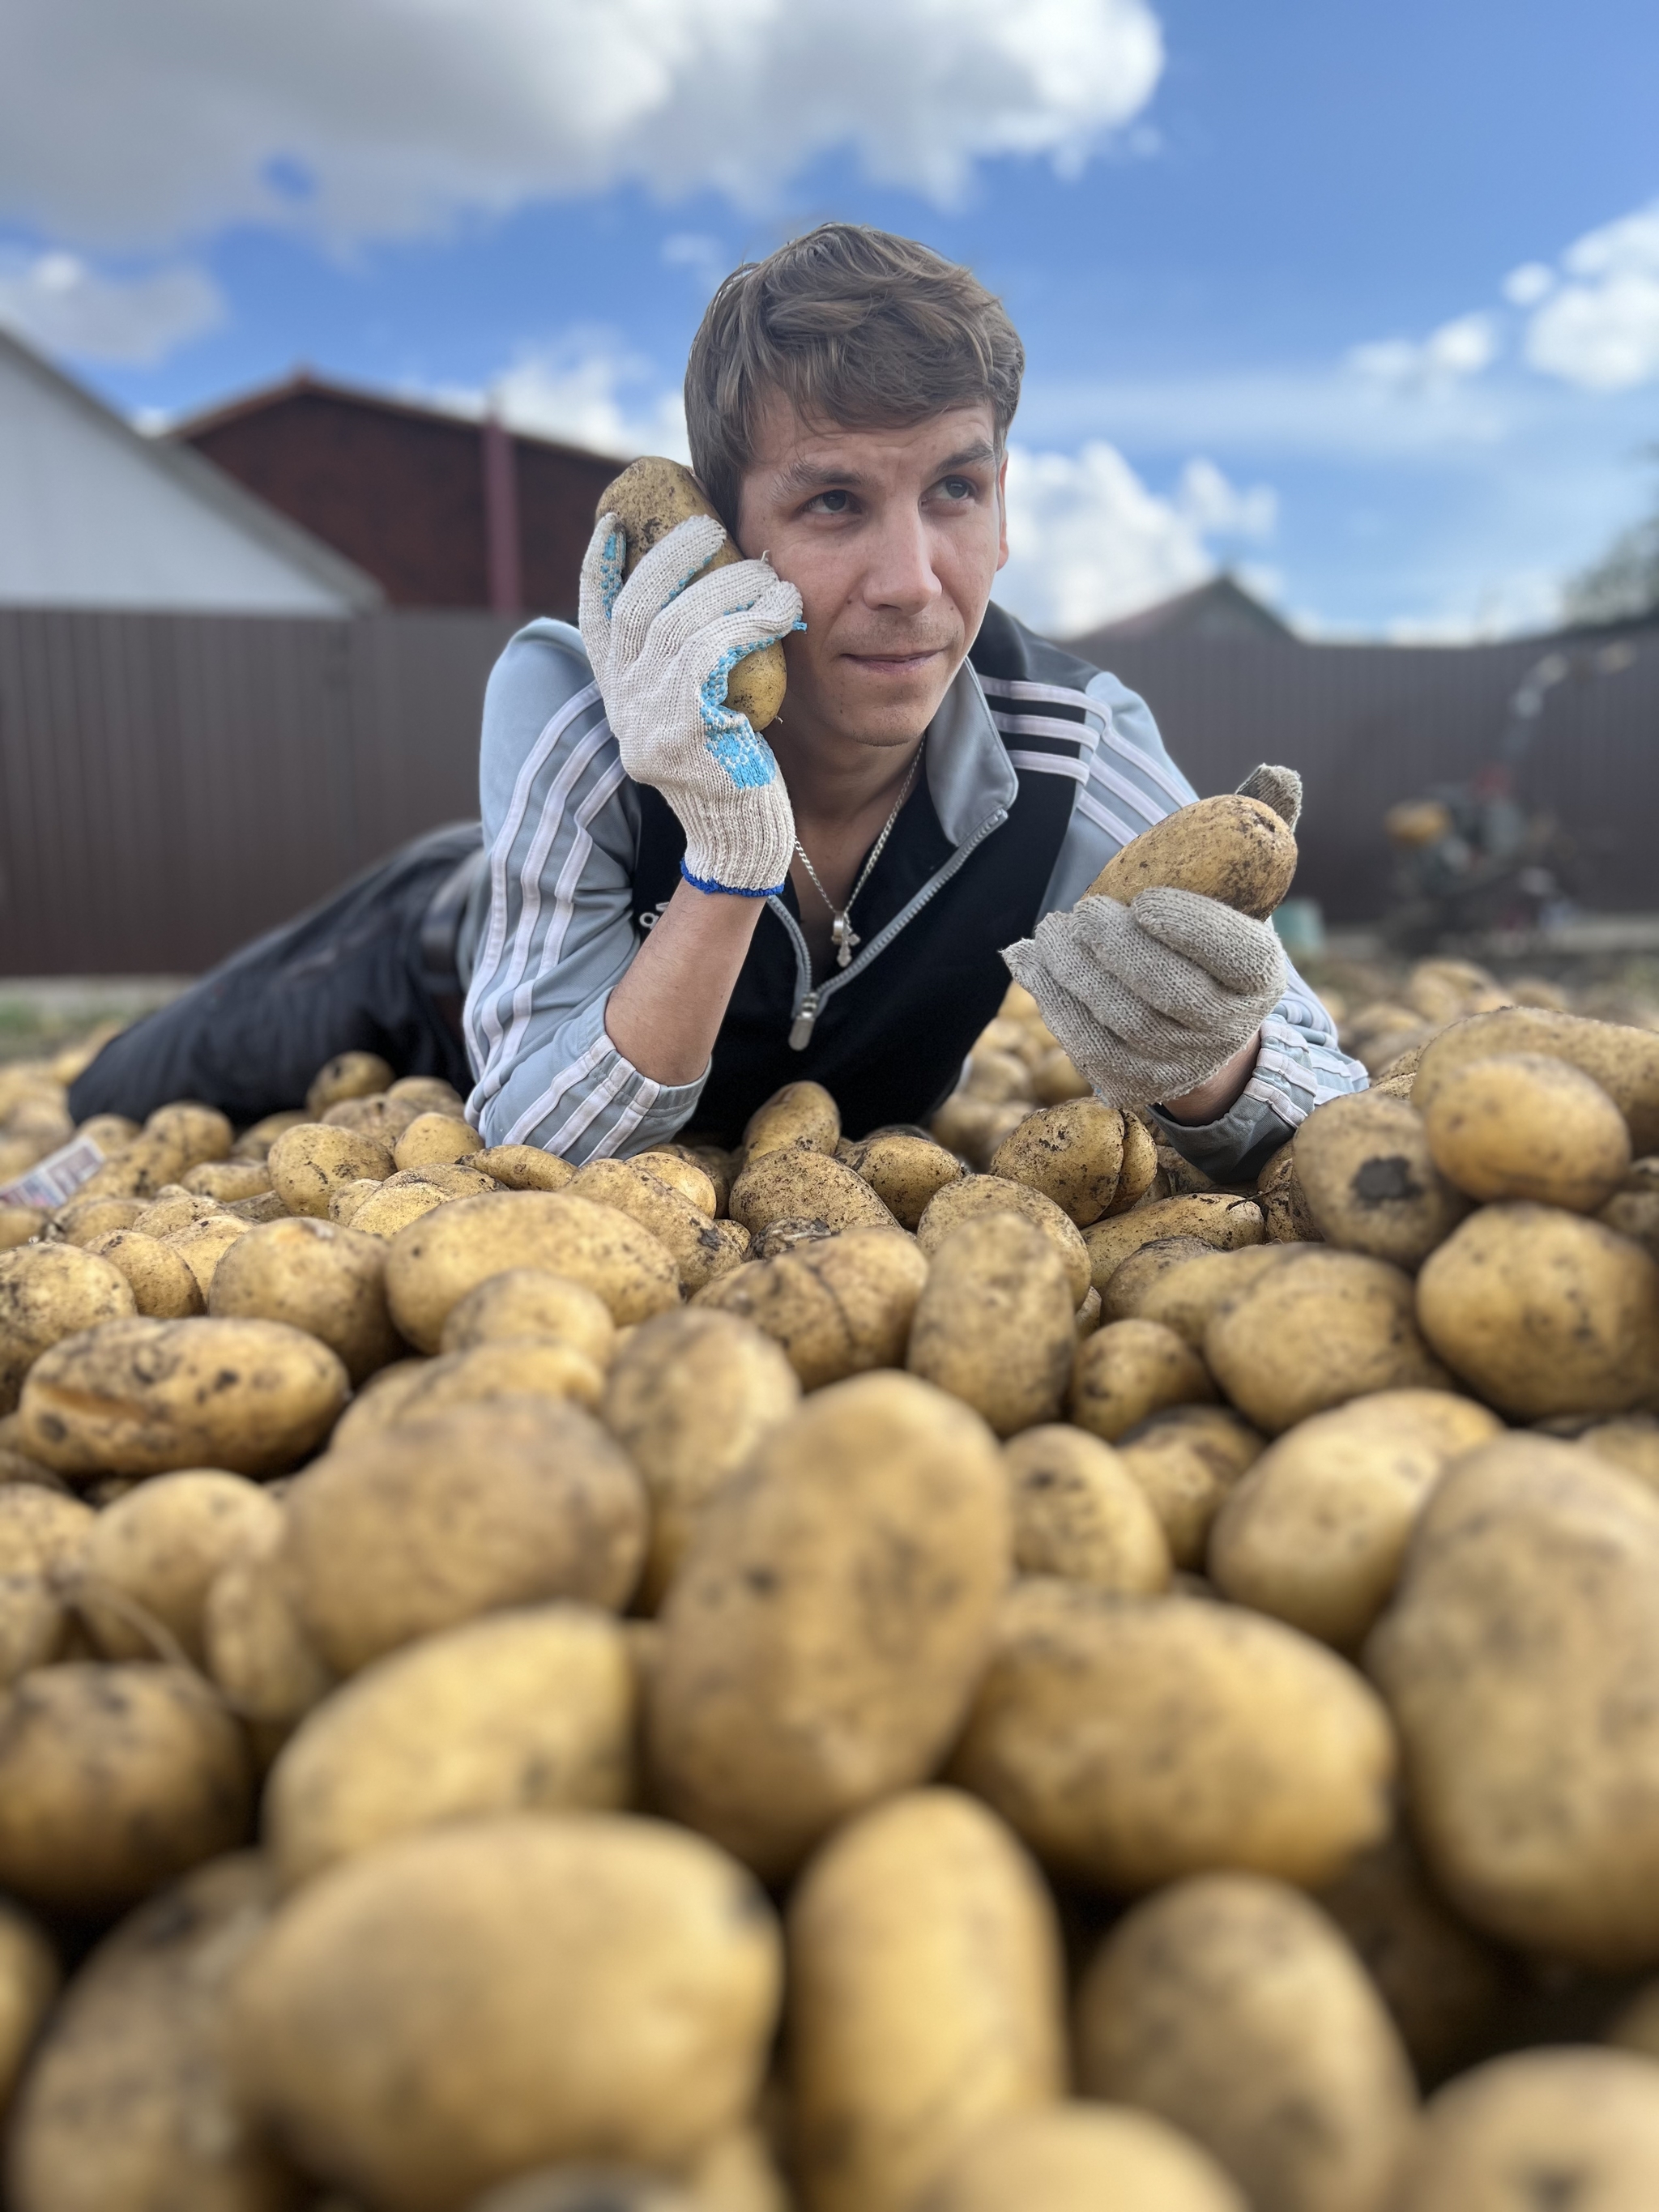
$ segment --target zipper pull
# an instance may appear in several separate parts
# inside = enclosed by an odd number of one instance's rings
[[[792,1024],[787,1040],[790,1048],[799,1051],[805,1049],[810,1042],[818,1012],[819,994],[815,990],[808,993],[803,1000]]]

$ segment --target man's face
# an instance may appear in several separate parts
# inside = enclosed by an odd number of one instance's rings
[[[745,556],[769,553],[778,573],[800,590],[806,629],[785,641],[789,687],[783,720],[792,736],[833,735],[878,748],[915,741],[933,717],[979,629],[995,574],[1007,558],[1003,492],[1006,460],[999,463],[989,404],[951,410],[906,428],[841,429],[808,427],[786,402],[775,397],[763,416],[754,459],[742,479],[737,536]]]

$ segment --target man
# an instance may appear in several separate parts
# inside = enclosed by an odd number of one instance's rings
[[[620,538],[602,517],[583,568],[580,628],[535,621],[508,645],[488,686],[480,764],[484,832],[437,832],[290,929],[264,940],[107,1049],[76,1088],[74,1111],[143,1111],[167,1096],[209,1097],[242,1118],[292,1101],[331,1052],[368,1045],[399,1066],[471,1080],[469,1113],[489,1143],[532,1143],[574,1159],[641,1151],[692,1131],[735,1144],[750,1112],[785,1081],[811,1077],[836,1095],[850,1134],[931,1114],[1017,972],[1076,1063],[1114,1103],[1151,1105],[1175,1145],[1218,1176],[1245,1175],[1322,1099],[1364,1085],[1316,1000],[1286,969],[1272,928],[1178,890],[1076,903],[1118,847],[1192,796],[1138,697],[989,605],[1006,556],[1005,452],[1024,356],[1002,307],[966,272],[907,240],[831,223],[729,277],[711,304],[691,350],[685,394],[693,465],[744,558],[709,570],[726,531],[705,518],[679,526],[622,583]],[[783,711],[762,738],[725,704],[725,680],[738,658],[781,639],[789,677]],[[445,1012],[465,988],[464,1059]]]

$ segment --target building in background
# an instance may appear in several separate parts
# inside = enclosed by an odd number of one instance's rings
[[[1233,577],[1224,572],[1202,585],[1100,626],[1068,642],[1081,656],[1109,666],[1111,648],[1124,641],[1180,639],[1203,644],[1247,638],[1297,643],[1295,633],[1267,605],[1249,592]]]
[[[374,577],[392,605],[549,614],[574,620],[580,559],[592,532],[598,495],[620,471],[617,460],[464,416],[322,381],[305,374],[177,425],[174,441],[193,450]]]
[[[382,603],[382,590],[362,568],[246,492],[193,453],[144,438],[87,392],[19,342],[0,331],[0,606],[322,616],[344,616]]]

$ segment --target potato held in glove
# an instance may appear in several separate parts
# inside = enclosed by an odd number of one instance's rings
[[[625,575],[631,575],[641,557],[678,524],[695,515],[715,515],[715,509],[695,477],[684,465],[665,458],[646,457],[635,461],[609,485],[598,501],[596,518],[609,514],[617,516],[626,539]],[[726,679],[726,703],[734,711],[746,716],[755,731],[763,730],[778,716],[787,683],[782,646],[773,643],[747,653],[731,671]],[[710,569],[730,565],[743,557],[729,537],[708,563]]]
[[[1285,898],[1299,857],[1292,830],[1300,806],[1300,779],[1289,770],[1259,768],[1240,791],[1206,799],[1179,809],[1123,847],[1089,886],[1087,896],[1101,894],[1127,905],[1140,891],[1152,888],[1177,888],[1207,896],[1255,920],[1266,920]]]

